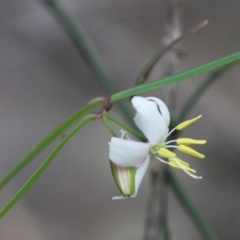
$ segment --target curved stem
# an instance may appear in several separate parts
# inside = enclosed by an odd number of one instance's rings
[[[152,70],[158,61],[160,61],[165,55],[167,53],[171,50],[175,48],[177,46],[183,41],[204,27],[209,23],[206,20],[204,21],[188,31],[173,41],[165,47],[164,48],[159,50],[149,61],[144,67],[139,74],[136,80],[136,84],[134,85],[139,85],[147,81],[147,79]]]
[[[117,135],[115,131],[114,131],[112,127],[107,120],[107,113],[105,112],[103,112],[103,114],[102,118],[103,122],[110,132],[111,132],[112,136],[117,137]]]
[[[146,137],[145,137],[141,134],[138,132],[137,132],[126,125],[117,119],[112,116],[108,113],[103,114],[110,120],[114,122],[118,125],[125,129],[125,130],[129,132],[135,136],[142,141],[145,142],[147,141]]]

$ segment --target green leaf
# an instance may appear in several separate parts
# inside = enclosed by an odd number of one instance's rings
[[[178,122],[179,123],[183,121],[184,120],[200,98],[211,85],[215,82],[220,79],[221,76],[227,72],[238,62],[235,62],[224,66],[219,69],[218,69],[211,74],[210,75],[197,89],[188,99],[182,109],[179,115]]]
[[[30,188],[37,180],[43,173],[52,161],[66,144],[75,134],[89,122],[95,119],[95,114],[90,114],[86,116],[85,116],[80,122],[69,134],[65,136],[48,157],[41,165],[31,176],[19,190],[0,212],[0,218],[2,218],[19,200]]]
[[[189,70],[185,71],[166,77],[158,79],[155,80],[145,84],[131,88],[127,90],[113,94],[110,99],[110,102],[116,102],[134,95],[149,91],[155,89],[177,82],[179,82],[188,78],[196,76],[200,74],[208,71],[234,62],[240,60],[240,52],[235,53],[203,65],[193,68]]]
[[[168,52],[179,44],[184,40],[204,27],[208,24],[208,21],[204,21],[190,30],[185,33],[181,36],[175,40],[165,48],[159,50],[149,61],[146,65],[141,71],[136,80],[136,85],[139,85],[145,82],[146,82],[147,79],[150,73],[157,62]]]
[[[107,99],[104,97],[98,97],[100,98],[95,98],[83,107],[78,110],[66,119],[56,127],[45,137],[34,147],[18,162],[1,181],[0,184],[0,189],[1,189],[17,174],[29,163],[33,160],[33,158],[43,150],[55,139],[60,135],[69,127],[80,118],[92,109],[97,106],[101,103],[105,101]]]

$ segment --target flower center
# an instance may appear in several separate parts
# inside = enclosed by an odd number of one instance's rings
[[[204,140],[199,140],[188,138],[178,138],[178,139],[165,142],[160,142],[155,145],[156,146],[151,147],[150,152],[153,156],[162,162],[167,164],[171,166],[172,167],[181,169],[187,173],[189,175],[194,178],[203,178],[197,176],[191,173],[196,173],[196,171],[190,167],[188,163],[184,161],[177,157],[176,153],[168,149],[176,149],[184,153],[200,158],[205,158],[205,156],[188,146],[186,145],[200,144],[204,144],[207,142]],[[174,131],[177,130],[181,130],[201,118],[201,114],[200,116],[184,122],[180,124],[169,133],[168,136]],[[168,160],[163,160],[162,158],[166,158]]]

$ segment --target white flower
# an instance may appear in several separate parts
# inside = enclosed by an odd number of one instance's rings
[[[154,156],[157,159],[175,168],[180,168],[193,178],[202,178],[192,174],[197,172],[191,168],[188,163],[178,158],[176,154],[168,149],[171,148],[176,148],[180,151],[201,158],[205,156],[185,145],[198,144],[203,144],[207,142],[204,140],[198,140],[186,138],[179,138],[179,139],[166,142],[167,137],[175,130],[181,130],[201,118],[201,115],[193,119],[184,122],[179,125],[169,133],[170,115],[168,108],[160,99],[153,97],[144,98],[136,95],[132,100],[133,106],[137,112],[134,120],[139,129],[141,130],[148,140],[148,142],[146,143],[130,140],[126,132],[123,133],[121,138],[112,137],[110,143],[109,158],[111,162],[111,167],[114,179],[122,195],[122,196],[113,198],[116,199],[131,197],[135,197],[137,193],[140,184],[148,166],[150,155]],[[166,158],[168,160],[163,160],[162,158]]]
[[[109,156],[111,169],[113,177],[118,188],[122,194],[122,196],[117,196],[112,199],[121,199],[129,197],[134,197],[137,195],[138,189],[144,176],[149,164],[150,156],[148,153],[151,146],[150,143],[144,143],[130,140],[126,131],[122,131],[122,135],[121,138],[112,137],[110,144],[110,149]],[[138,150],[141,149],[141,151]]]

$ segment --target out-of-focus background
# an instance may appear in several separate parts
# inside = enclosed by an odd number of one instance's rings
[[[42,138],[54,127],[70,114],[94,97],[105,95],[104,90],[79,56],[71,41],[42,0],[21,0],[23,1],[1,0],[0,5],[0,163],[0,174],[1,178]],[[108,159],[108,142],[111,136],[100,121],[95,121],[82,130],[63,150],[39,180],[12,210],[0,222],[0,240],[60,240],[93,239],[104,240],[111,239],[118,240],[122,239],[137,240],[142,238],[149,190],[149,178],[145,177],[137,198],[124,201],[111,201],[112,196],[119,195],[111,175]],[[204,160],[188,159],[197,170],[198,174],[203,176],[203,180],[194,180],[181,171],[175,171],[184,185],[196,205],[221,239],[240,239],[240,163],[239,140],[240,133],[239,122],[240,118],[239,109],[239,66],[236,66],[207,92],[189,117],[204,114],[202,120],[187,129],[183,135],[208,140],[208,145],[198,148],[208,156]],[[127,0],[120,1],[106,0],[99,1],[89,0],[62,0],[61,3],[91,40],[120,90],[131,87],[138,72],[147,61],[161,46],[164,33],[165,1]],[[184,44],[186,55],[179,66],[181,70],[187,69],[240,50],[239,16],[240,12],[240,3],[236,0],[222,1],[210,0],[206,1],[186,0],[183,4],[183,29],[187,30],[207,18],[210,22],[209,26],[187,40]],[[172,239],[179,240],[199,240],[203,238],[170,192],[169,201],[169,223]],[[1,207],[12,196],[49,153],[52,148],[48,148],[44,153],[39,156],[1,192],[0,201]],[[204,74],[194,79],[180,83],[177,98],[179,110],[187,96],[208,76]],[[154,96],[161,97],[161,93],[156,91]],[[114,116],[120,116],[114,109]]]

